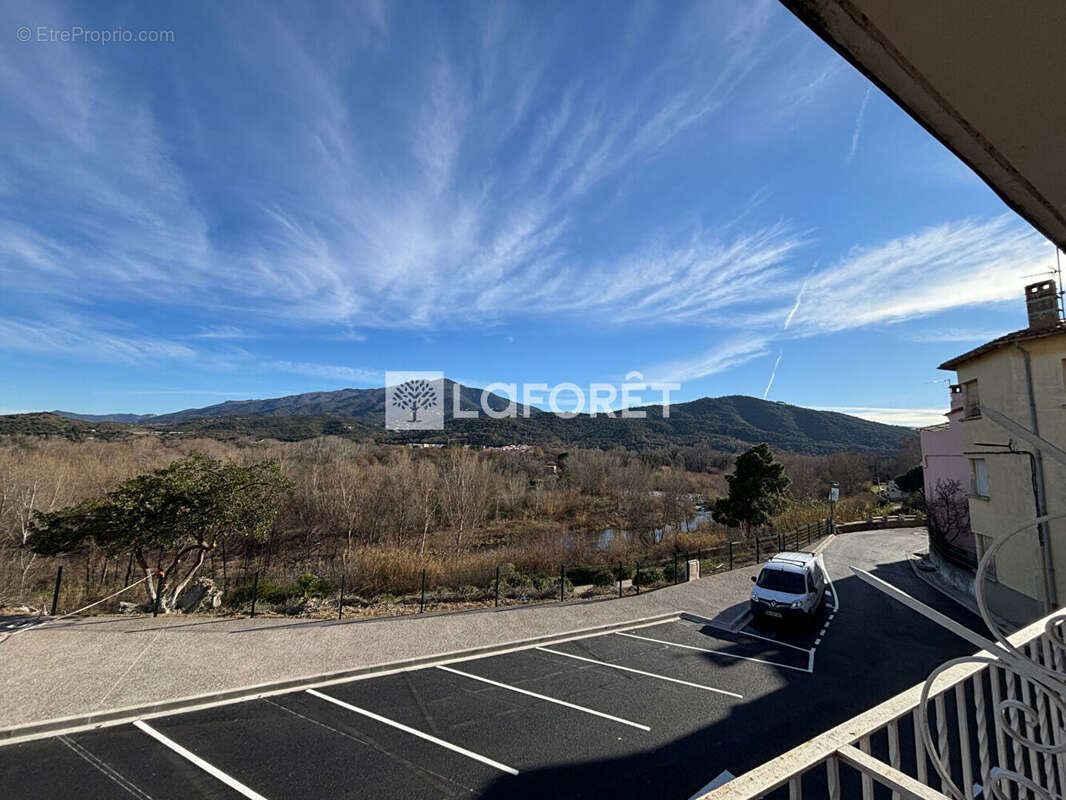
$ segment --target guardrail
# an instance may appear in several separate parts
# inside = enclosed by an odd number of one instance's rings
[[[753,800],[761,798],[875,798],[875,784],[889,789],[893,799],[947,800],[989,798],[1039,798],[1045,800],[1062,797],[1066,779],[1066,703],[1061,680],[1066,659],[1060,611],[1033,623],[1005,640],[1033,665],[1019,670],[999,652],[980,651],[976,656],[951,662],[933,673],[929,681],[918,685],[704,795],[699,800]]]

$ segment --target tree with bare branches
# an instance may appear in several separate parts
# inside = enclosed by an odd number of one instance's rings
[[[76,552],[87,544],[99,546],[110,556],[131,554],[147,578],[153,574],[152,555],[165,564],[165,593],[158,599],[161,609],[170,612],[211,551],[227,538],[266,540],[291,483],[271,461],[246,466],[220,463],[197,452],[164,468],[129,479],[112,492],[57,511],[34,514],[28,543],[34,552],[47,556]],[[149,600],[156,601],[156,581],[145,580]]]

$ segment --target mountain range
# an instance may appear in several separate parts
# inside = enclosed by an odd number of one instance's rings
[[[915,433],[910,429],[878,423],[835,412],[822,411],[740,395],[701,399],[671,405],[666,417],[661,406],[643,406],[644,420],[582,414],[568,419],[531,407],[526,415],[496,419],[482,414],[476,418],[452,418],[451,397],[457,392],[462,410],[475,410],[480,406],[481,390],[445,380],[446,423],[443,431],[389,431],[384,428],[385,389],[379,388],[306,393],[275,398],[234,401],[158,415],[117,414],[93,415],[62,411],[0,417],[0,432],[63,436],[67,438],[112,437],[152,432],[175,435],[298,440],[327,434],[390,443],[433,443],[456,442],[487,446],[510,444],[632,449],[701,445],[732,451],[763,441],[781,450],[811,453],[848,451],[892,452]],[[510,403],[498,395],[488,395],[487,404],[498,411]]]

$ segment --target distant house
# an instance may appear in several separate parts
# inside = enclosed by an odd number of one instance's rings
[[[1055,281],[1047,280],[1025,287],[1029,326],[991,341],[942,364],[941,369],[956,371],[962,410],[957,414],[967,469],[970,523],[975,534],[978,553],[983,553],[997,541],[1036,518],[1038,511],[1051,515],[1066,513],[1066,322],[1061,319]],[[1019,534],[995,556],[995,577],[1002,586],[1029,604],[1024,614],[1031,616],[1041,609],[1056,608],[1066,601],[1066,518],[1050,521],[1039,530]]]

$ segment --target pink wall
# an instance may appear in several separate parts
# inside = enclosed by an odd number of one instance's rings
[[[964,492],[968,492],[970,479],[968,459],[963,454],[961,423],[962,409],[958,408],[948,412],[949,422],[948,426],[931,430],[920,430],[920,439],[924,472],[925,494],[928,499],[932,497],[938,480],[958,480]]]
[[[925,494],[927,501],[933,498],[937,481],[957,480],[963,492],[968,494],[970,490],[970,473],[968,457],[963,454],[963,442],[961,424],[963,412],[961,398],[958,387],[952,386],[951,409],[946,415],[948,419],[945,425],[919,431],[921,444]],[[976,544],[972,531],[968,531],[952,543],[976,552]]]

